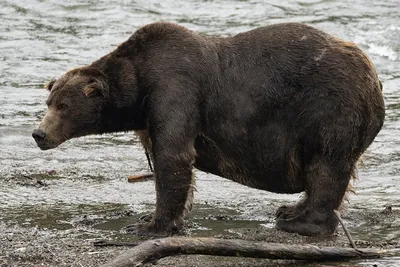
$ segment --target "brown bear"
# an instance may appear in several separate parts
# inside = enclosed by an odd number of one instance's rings
[[[333,234],[338,223],[334,212],[341,204],[359,158],[371,143],[383,125],[385,114],[381,85],[371,60],[353,43],[347,42],[309,26],[297,23],[277,24],[259,28],[230,37],[223,38],[198,34],[176,24],[162,22],[146,25],[138,30],[115,50],[89,65],[69,71],[57,80],[49,84],[48,111],[40,125],[32,134],[38,146],[43,150],[54,148],[69,139],[85,135],[136,130],[145,145],[151,152],[155,170],[156,208],[150,222],[131,226],[130,230],[139,235],[170,235],[181,229],[192,202],[194,183],[192,172],[193,167],[254,188],[279,193],[292,193],[305,192],[303,199],[294,206],[282,206],[277,213],[277,227],[285,231],[314,236]]]

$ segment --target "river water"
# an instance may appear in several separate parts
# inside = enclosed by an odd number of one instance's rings
[[[96,210],[133,208],[136,212],[145,212],[154,207],[155,196],[153,181],[127,185],[126,179],[128,175],[148,171],[144,154],[134,137],[133,133],[122,133],[99,136],[92,136],[68,141],[57,149],[42,152],[36,146],[30,134],[45,113],[46,90],[42,89],[45,82],[62,74],[69,69],[89,63],[112,50],[142,25],[160,20],[176,22],[193,30],[209,34],[228,36],[260,26],[283,22],[304,22],[349,41],[355,42],[370,56],[376,67],[383,84],[387,114],[384,127],[364,156],[364,163],[359,172],[360,179],[356,183],[357,195],[351,197],[349,212],[357,210],[379,210],[391,205],[394,209],[400,209],[400,0],[394,0],[304,0],[300,1],[224,0],[104,1],[77,1],[42,1],[34,0],[16,1],[0,0],[0,212],[0,220],[14,222],[26,226],[53,227],[61,229],[70,227],[77,214]],[[197,183],[196,204],[235,213],[236,218],[248,221],[265,222],[265,227],[270,227],[273,222],[271,213],[252,212],[279,206],[283,202],[298,200],[299,195],[279,195],[251,189],[217,177],[197,172]],[[360,238],[387,241],[397,241],[400,237],[400,217],[381,227],[367,222],[352,226],[356,236]],[[49,221],[40,219],[43,214],[56,214],[64,219]],[[32,184],[32,177],[43,180],[48,185],[43,187]],[[386,262],[387,266],[400,266],[399,261]],[[371,227],[376,230],[375,235],[362,236],[370,231]]]

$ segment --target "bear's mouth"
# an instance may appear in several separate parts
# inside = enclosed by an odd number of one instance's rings
[[[37,144],[37,145],[40,149],[44,151],[47,150],[52,149],[56,147],[58,146],[56,146],[45,144]]]
[[[48,150],[56,147],[61,143],[59,142],[54,142],[53,140],[49,139],[48,135],[43,131],[39,129],[37,129],[33,131],[32,136],[34,139],[38,147],[42,150]]]
[[[52,142],[47,142],[45,139],[44,141],[36,142],[37,146],[42,150],[47,150],[55,148],[59,145]]]

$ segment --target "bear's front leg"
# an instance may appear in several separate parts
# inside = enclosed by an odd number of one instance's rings
[[[192,171],[192,166],[195,156],[194,148],[187,151],[183,151],[179,152],[175,149],[166,153],[159,153],[155,154],[155,174],[156,196],[156,209],[153,215],[149,216],[150,222],[139,224],[131,225],[125,228],[126,231],[132,233],[142,236],[168,236],[179,232],[182,228],[184,224],[184,219],[191,208],[193,196],[194,182]]]
[[[138,235],[151,236],[166,236],[174,234],[180,231],[184,224],[184,219],[191,208],[193,196],[194,182],[192,170],[196,155],[194,144],[195,138],[198,132],[199,123],[198,119],[199,115],[195,99],[190,94],[182,95],[179,91],[171,92],[163,94],[161,99],[150,98],[152,108],[149,112],[148,122],[149,132],[152,144],[152,152],[154,164],[156,195],[156,209],[149,223],[140,224],[129,226],[126,230]]]
[[[166,153],[160,153],[155,155],[155,169],[156,177],[155,181],[156,187],[156,209],[149,223],[132,225],[127,227],[126,231],[143,236],[168,236],[178,233],[182,228],[184,224],[184,219],[191,207],[193,196],[194,180],[192,174],[192,166],[195,155],[193,148],[191,151],[183,151],[178,154],[176,150]]]

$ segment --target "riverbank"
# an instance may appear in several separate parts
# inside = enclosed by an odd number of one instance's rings
[[[76,216],[74,221],[66,222],[70,227],[60,225],[51,227],[33,226],[28,223],[18,223],[12,220],[0,223],[0,267],[29,266],[100,266],[130,248],[126,247],[93,247],[93,242],[100,240],[109,240],[131,242],[140,242],[140,240],[128,234],[121,233],[118,228],[125,223],[137,220],[141,215],[132,209],[122,209],[109,212],[102,211],[85,213]],[[218,209],[203,206],[194,209],[185,234],[195,236],[211,236],[221,238],[236,238],[248,240],[288,244],[314,244],[320,246],[329,246],[350,247],[348,240],[340,227],[334,236],[327,238],[306,237],[279,231],[270,225],[260,221],[237,220],[241,216],[221,214]],[[383,207],[377,210],[351,210],[343,218],[354,238],[358,247],[383,248],[400,248],[399,236],[383,235],[384,232],[392,227],[400,228],[400,208]],[[317,263],[276,260],[267,260],[194,255],[192,256],[178,256],[165,258],[159,261],[156,266],[191,266],[196,267],[211,266],[332,266],[325,263]],[[392,264],[390,259],[381,259],[379,260],[369,260],[371,264],[380,263],[386,266],[397,266],[395,260]],[[363,266],[359,260],[350,262],[335,263],[335,266]],[[273,209],[266,212],[273,213]]]

